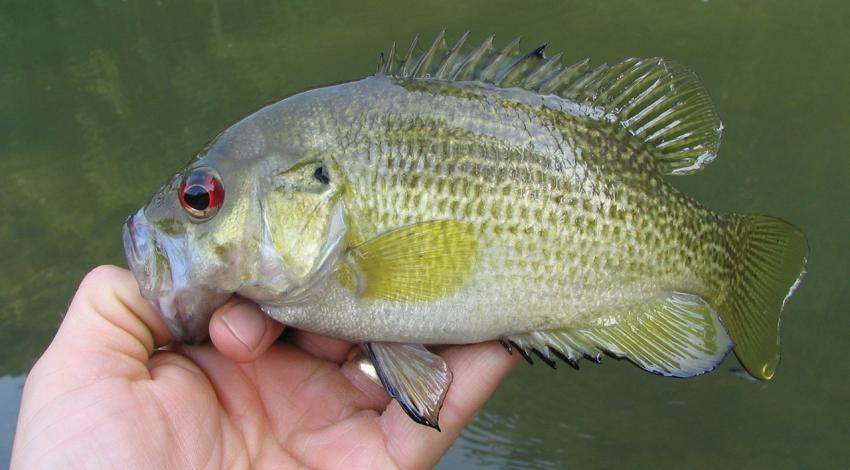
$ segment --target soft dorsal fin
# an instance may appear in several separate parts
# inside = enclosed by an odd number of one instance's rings
[[[405,79],[426,79],[485,82],[504,88],[520,88],[543,95],[553,95],[578,103],[589,117],[615,122],[649,145],[661,161],[664,172],[676,175],[689,174],[699,170],[716,157],[723,128],[705,89],[694,74],[682,66],[659,58],[630,58],[611,66],[604,64],[591,69],[587,59],[565,67],[561,62],[559,54],[548,59],[544,53],[546,43],[523,53],[519,37],[501,49],[494,47],[492,35],[477,48],[470,45],[468,31],[452,46],[446,41],[444,29],[424,52],[420,49],[418,35],[400,60],[393,44],[378,73]]]

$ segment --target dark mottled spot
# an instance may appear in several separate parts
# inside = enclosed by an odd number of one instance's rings
[[[315,179],[323,184],[330,184],[330,176],[326,166],[320,165],[314,170],[313,176]]]

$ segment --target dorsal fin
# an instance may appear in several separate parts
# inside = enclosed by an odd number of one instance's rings
[[[493,47],[493,36],[488,37],[477,49],[469,45],[467,31],[451,48],[442,30],[426,51],[419,50],[419,36],[415,37],[403,58],[398,60],[394,43],[379,72],[401,79],[427,79],[482,82],[505,88],[520,88],[543,95],[554,95],[581,105],[589,117],[607,120],[618,124],[646,143],[662,162],[662,169],[669,174],[688,174],[697,171],[716,157],[722,132],[722,125],[705,90],[694,74],[682,66],[659,58],[642,59],[630,58],[611,66],[604,64],[591,69],[587,59],[565,67],[561,62],[559,54],[547,59],[543,53],[546,43],[523,54],[518,37],[502,49]]]

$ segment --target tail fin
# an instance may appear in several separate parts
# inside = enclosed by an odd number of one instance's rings
[[[734,261],[731,270],[730,283],[718,302],[717,309],[722,320],[736,344],[735,353],[744,368],[754,377],[764,380],[771,380],[779,360],[779,334],[780,314],[785,304],[798,286],[804,274],[808,249],[805,235],[791,224],[777,218],[755,215],[733,216],[730,221],[736,229],[738,236],[733,252]]]

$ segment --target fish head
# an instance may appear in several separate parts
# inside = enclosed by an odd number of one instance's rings
[[[235,145],[233,138],[219,139],[159,190],[144,207],[128,218],[123,227],[123,240],[128,264],[138,283],[143,296],[157,304],[169,329],[176,340],[186,343],[198,343],[207,337],[209,320],[214,310],[223,304],[235,293],[262,304],[283,305],[302,302],[318,291],[336,267],[345,230],[338,188],[326,162],[308,152],[282,152],[253,142],[251,147]]]

